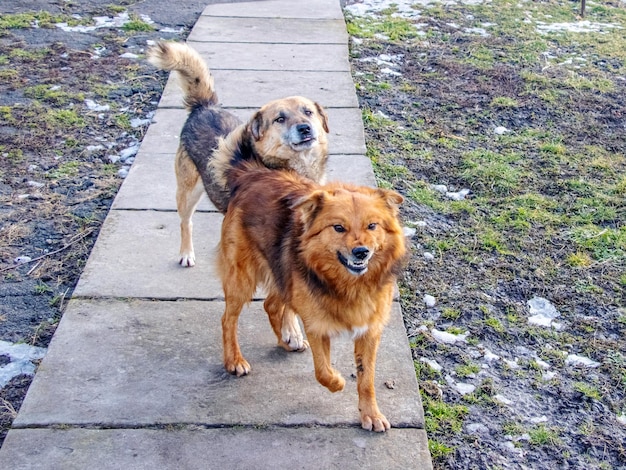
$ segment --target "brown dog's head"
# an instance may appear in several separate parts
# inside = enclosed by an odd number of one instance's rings
[[[317,103],[304,97],[294,96],[269,102],[256,112],[248,124],[256,151],[261,157],[265,165],[272,168],[290,168],[307,177],[319,182],[322,182],[327,156],[327,147],[328,119],[324,109]]]
[[[387,274],[395,274],[405,254],[404,238],[398,218],[398,206],[403,200],[402,196],[394,191],[337,184],[315,191],[296,202],[293,207],[298,213],[304,229],[300,250],[306,262],[321,279],[330,284],[341,282],[350,278],[366,276],[368,272],[372,278],[376,279]]]

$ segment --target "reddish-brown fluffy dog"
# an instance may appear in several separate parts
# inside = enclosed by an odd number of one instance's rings
[[[330,341],[333,336],[347,331],[354,339],[361,426],[367,430],[386,431],[391,425],[378,408],[375,395],[374,380],[376,356],[381,334],[389,316],[395,281],[405,255],[404,237],[397,216],[402,196],[392,191],[337,183],[321,186],[291,171],[271,170],[252,164],[241,164],[227,172],[232,195],[223,223],[218,259],[218,268],[224,288],[226,307],[222,320],[225,369],[239,376],[249,374],[250,366],[241,353],[237,337],[238,319],[243,306],[251,300],[257,285],[264,284],[268,291],[264,306],[280,345],[291,351],[289,335],[299,331],[296,313],[301,317],[312,352],[317,380],[332,392],[344,389],[345,380],[330,364]]]

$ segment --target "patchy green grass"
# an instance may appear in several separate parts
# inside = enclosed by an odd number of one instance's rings
[[[84,101],[85,97],[84,93],[76,93],[65,91],[59,85],[53,86],[40,84],[24,88],[24,96],[60,106],[64,106],[71,102],[75,103]]]
[[[520,3],[512,0],[499,0],[478,5],[430,5],[418,19],[388,21],[394,9],[372,18],[348,18],[350,33],[360,39],[352,44],[351,57],[371,57],[381,53],[403,55],[402,76],[388,77],[375,62],[354,61],[355,79],[362,106],[368,149],[379,185],[402,191],[407,201],[402,210],[407,221],[423,220],[425,224],[413,240],[409,273],[402,281],[401,300],[408,323],[458,333],[471,332],[468,345],[513,358],[518,345],[533,351],[558,375],[544,380],[545,364],[535,357],[519,358],[519,369],[504,363],[489,368],[507,396],[506,380],[514,380],[543,410],[542,393],[564,393],[583,402],[593,415],[609,421],[626,408],[626,365],[617,350],[624,349],[626,284],[626,149],[621,122],[625,114],[626,36],[617,28],[600,33],[541,32],[541,24],[578,22],[578,4],[563,2]],[[573,407],[564,429],[551,415],[549,424],[531,425],[521,411],[495,402],[491,396],[498,392],[483,390],[460,397],[444,380],[446,373],[476,385],[480,358],[467,360],[467,346],[441,345],[424,339],[410,343],[415,357],[436,357],[445,370],[435,375],[427,366],[415,365],[420,383],[435,381],[443,388],[443,400],[423,392],[430,448],[437,468],[447,468],[458,445],[464,447],[463,455],[489,453],[493,448],[463,433],[464,413],[454,407],[463,402],[470,417],[478,407],[490,410],[484,417],[515,437],[512,443],[539,460],[549,455],[546,466],[558,466],[569,453],[581,450],[577,425],[588,431],[587,447],[614,464],[624,453],[623,445],[606,442],[606,437],[585,426]],[[534,295],[546,296],[558,306],[564,330],[529,326],[526,301]],[[626,10],[613,4],[588,5],[586,21],[626,26]],[[564,351],[586,355],[603,363],[590,382],[579,368],[566,367]],[[451,192],[466,188],[471,191],[465,200],[455,201],[434,187],[445,184]],[[426,310],[420,300],[424,292],[437,294],[438,306]],[[437,255],[427,263],[419,256],[423,249]],[[409,22],[420,23],[412,33],[403,27]],[[504,125],[509,131],[499,136],[493,130]],[[603,406],[590,407],[590,400],[600,401]],[[473,28],[483,28],[487,34],[479,36]],[[470,421],[481,422],[480,413]]]
[[[139,17],[133,15],[129,21],[123,25],[122,29],[128,33],[147,32],[152,31],[156,28],[150,24],[143,20]]]

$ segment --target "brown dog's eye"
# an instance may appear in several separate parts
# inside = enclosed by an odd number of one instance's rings
[[[276,123],[283,123],[285,122],[285,118],[282,116],[280,116],[273,121]]]
[[[313,112],[311,110],[307,109],[305,109],[304,112],[305,115],[308,116],[312,116],[313,114]]]
[[[342,233],[346,231],[344,227],[341,225],[337,224],[333,226],[333,229],[338,233]]]
[[[368,226],[368,230],[374,230],[376,229],[378,224],[376,223],[370,223]]]

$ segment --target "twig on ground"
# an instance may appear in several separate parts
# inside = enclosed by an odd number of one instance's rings
[[[93,232],[93,228],[79,235],[70,241],[69,243],[58,249],[35,258],[10,266],[0,269],[0,273],[8,271],[27,264],[39,261],[46,258],[54,255],[67,249],[81,240],[85,238]],[[37,266],[35,268],[31,269],[28,274],[33,271]]]

